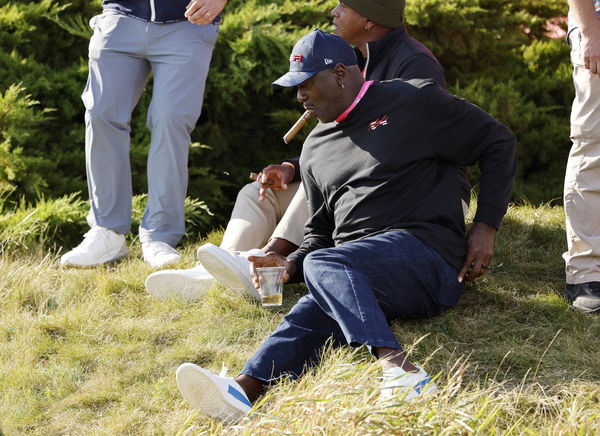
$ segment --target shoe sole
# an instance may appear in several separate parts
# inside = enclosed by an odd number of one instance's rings
[[[148,276],[145,282],[145,286],[148,293],[160,299],[174,297],[179,297],[188,300],[197,300],[203,296],[213,284],[214,279],[195,279],[178,274],[174,272],[162,271],[161,272],[152,274]]]
[[[211,244],[206,244],[198,249],[197,256],[199,261],[204,267],[216,280],[224,285],[228,288],[238,291],[244,291],[256,299],[260,299],[260,295],[249,278],[241,271],[229,253]]]
[[[78,268],[93,267],[118,260],[128,255],[128,248],[124,247],[116,251],[109,253],[103,257],[100,258],[97,262],[88,264],[81,264],[73,263],[68,261],[64,261],[61,257],[61,266]]]
[[[194,364],[186,363],[179,366],[176,372],[176,381],[179,389],[184,398],[191,406],[209,416],[228,422],[237,421],[247,414],[251,410],[248,406],[246,410],[241,410],[237,407],[231,404],[224,396],[221,388],[214,379],[214,375],[210,372]]]

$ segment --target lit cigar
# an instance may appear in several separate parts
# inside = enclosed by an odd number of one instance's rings
[[[304,125],[312,116],[312,111],[308,110],[303,113],[303,114],[290,129],[283,137],[283,141],[287,144],[291,141],[296,134],[301,130]]]

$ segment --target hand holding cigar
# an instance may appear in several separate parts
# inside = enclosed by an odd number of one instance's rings
[[[261,185],[259,192],[259,200],[263,200],[265,197],[267,189],[280,190],[286,190],[290,181],[294,178],[295,172],[295,168],[293,164],[288,162],[285,162],[281,164],[272,164],[263,169],[261,173],[250,173],[250,179],[254,180],[260,183]]]

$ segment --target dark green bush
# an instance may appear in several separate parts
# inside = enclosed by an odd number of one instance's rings
[[[517,136],[519,143],[519,164],[514,198],[520,200],[527,199],[534,203],[541,203],[561,198],[565,164],[570,146],[569,133],[569,113],[573,95],[568,47],[563,40],[550,39],[546,34],[546,21],[551,18],[566,15],[567,3],[561,0],[542,1],[538,0],[427,0],[409,1],[407,5],[407,18],[413,35],[428,45],[445,68],[450,91],[479,105],[510,127]]]
[[[4,93],[0,93],[0,196],[5,196],[16,190],[18,185],[24,192],[35,193],[38,188],[46,186],[46,181],[42,175],[47,167],[46,161],[39,157],[35,157],[23,152],[23,147],[34,140],[33,133],[35,125],[45,120],[48,110],[42,111],[35,110],[38,102],[31,99],[30,95],[24,94],[24,89],[19,85],[10,85]]]

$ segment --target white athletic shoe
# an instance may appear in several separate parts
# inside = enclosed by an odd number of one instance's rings
[[[386,400],[396,395],[400,400],[413,400],[418,398],[435,394],[438,390],[433,380],[422,367],[417,366],[419,372],[405,372],[402,368],[398,367],[391,368],[384,371],[381,387],[380,400]]]
[[[201,298],[212,285],[214,281],[213,277],[209,274],[203,266],[199,265],[193,268],[182,270],[163,270],[152,273],[146,278],[145,283],[146,290],[152,295],[158,298],[165,298],[173,296],[177,296],[189,300],[195,300]]]
[[[99,226],[94,226],[84,235],[84,239],[78,246],[61,256],[60,262],[62,266],[85,267],[96,266],[108,262],[116,260],[127,255],[128,251],[124,236],[113,231]]]
[[[241,252],[230,252],[212,244],[208,243],[198,248],[197,255],[199,261],[214,278],[228,288],[241,292],[244,291],[256,299],[260,299],[260,295],[254,286],[250,276],[250,263],[246,258],[251,255],[258,256],[265,256],[265,253],[259,249],[253,249],[249,251]]]
[[[191,363],[184,363],[177,368],[176,377],[177,385],[186,401],[193,407],[214,418],[229,422],[237,421],[249,413],[252,407],[251,403],[241,387],[232,377],[224,377],[227,369],[225,366],[219,375]]]
[[[143,258],[145,262],[156,268],[168,265],[177,262],[181,256],[175,249],[168,244],[161,241],[149,241],[142,243],[142,248]]]

